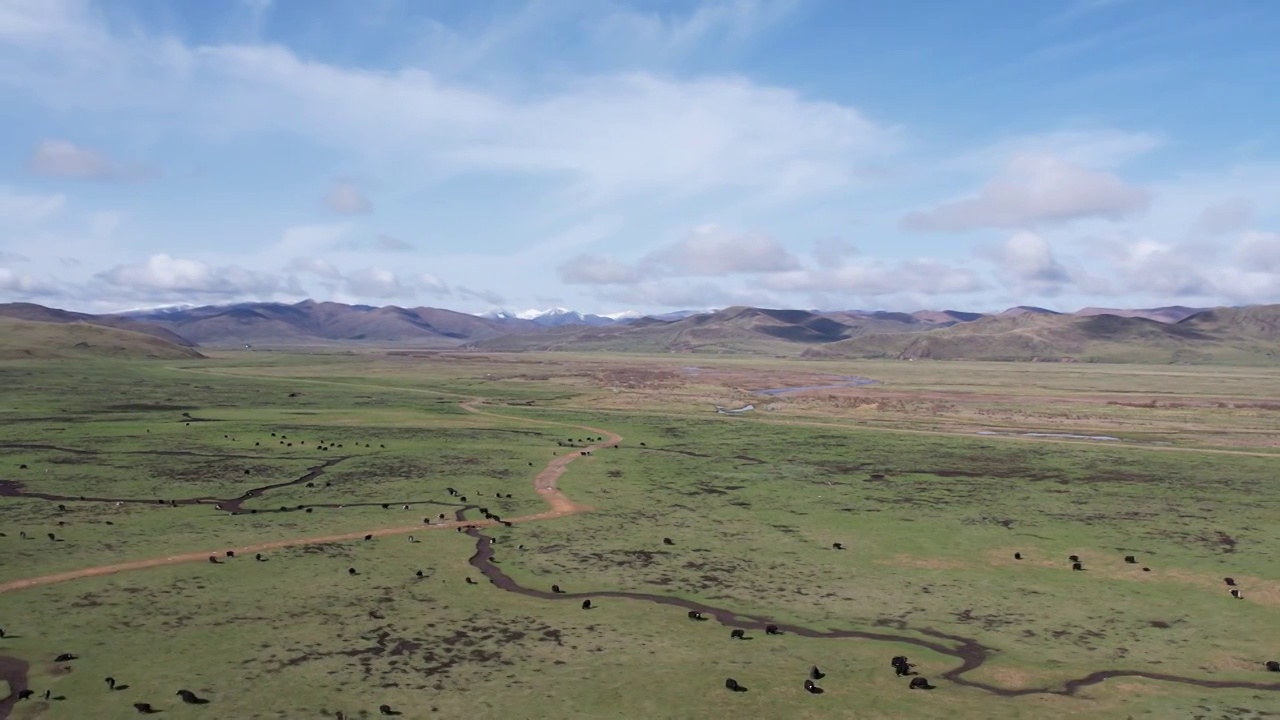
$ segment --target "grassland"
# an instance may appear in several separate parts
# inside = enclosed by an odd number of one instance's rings
[[[1280,655],[1280,552],[1277,548],[1280,370],[1257,368],[715,359],[641,356],[227,353],[196,362],[0,363],[0,584],[98,566],[347,534],[352,539],[270,548],[263,563],[245,556],[85,577],[0,593],[0,677],[26,663],[24,684],[59,699],[0,700],[0,718],[133,718],[132,702],[151,702],[170,718],[374,717],[384,702],[411,718],[538,717],[1178,718],[1260,717],[1280,711],[1280,677],[1261,666]],[[533,476],[589,443],[584,425],[622,435],[621,445],[575,458],[557,484],[591,511],[455,533],[455,514],[479,524],[479,505],[511,521],[545,511]],[[905,653],[938,689],[913,693],[888,665]],[[836,385],[841,376],[874,377],[880,384],[761,396],[757,389]],[[808,695],[800,685],[815,663],[826,672],[823,695]],[[743,416],[717,416],[710,405],[752,401],[759,409]],[[184,706],[174,694],[181,687],[211,699],[208,706]],[[1024,433],[1107,435],[1105,442]],[[1238,581],[1244,599],[1227,596],[1226,575]],[[130,688],[110,693],[101,679],[111,675]],[[685,618],[692,607],[718,619],[699,623]],[[724,678],[737,678],[750,692],[728,693]],[[747,627],[750,641],[730,640],[729,627]],[[784,626],[780,637],[759,631],[765,621]],[[1085,572],[1070,571],[1070,554],[1081,555]],[[62,651],[81,656],[68,664],[51,662]],[[475,397],[483,415],[460,406]]]

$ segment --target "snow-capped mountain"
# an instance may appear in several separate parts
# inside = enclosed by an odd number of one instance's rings
[[[161,315],[180,313],[194,309],[200,306],[192,304],[176,304],[170,305],[138,308],[134,308],[118,311],[112,314],[131,317],[136,316]]]
[[[640,318],[642,314],[632,310],[603,314],[585,314],[565,308],[556,307],[544,310],[536,309],[529,309],[521,311],[513,311],[505,309],[496,309],[483,313],[481,317],[501,321],[528,321],[546,327],[570,325],[605,326]]]

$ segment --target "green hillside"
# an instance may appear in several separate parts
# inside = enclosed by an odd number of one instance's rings
[[[80,322],[60,323],[32,322],[0,316],[0,359],[112,358],[117,359],[189,359],[205,357],[197,351],[154,336],[131,331]]]

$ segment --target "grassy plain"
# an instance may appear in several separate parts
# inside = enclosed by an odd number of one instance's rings
[[[1280,370],[1254,368],[788,360],[556,354],[327,354],[222,353],[207,361],[0,363],[0,491],[92,499],[0,498],[0,583],[80,568],[273,541],[402,527],[472,504],[513,519],[543,511],[532,477],[591,425],[623,435],[622,445],[573,461],[558,486],[593,512],[490,529],[502,572],[530,589],[657,594],[819,631],[862,630],[900,637],[903,642],[787,635],[734,642],[723,624],[690,622],[679,607],[601,596],[596,609],[503,591],[468,564],[476,542],[453,529],[268,551],[268,559],[172,565],[0,593],[0,655],[28,661],[30,688],[66,699],[10,702],[9,718],[133,718],[132,702],[151,702],[169,717],[374,717],[384,702],[411,718],[560,717],[1157,718],[1263,717],[1280,711],[1280,677],[1261,666],[1280,655],[1279,485]],[[1277,688],[1216,688],[1126,676],[1086,685],[1069,697],[1047,691],[1008,698],[941,678],[961,660],[908,643],[938,640],[932,631],[970,639],[988,649],[986,662],[962,677],[1007,690],[1062,688],[1099,670],[1121,670]],[[315,479],[245,500],[237,516],[213,507],[261,486],[290,482],[335,459]],[[907,654],[938,689],[911,693],[887,661]],[[870,376],[881,384],[764,396],[758,389],[833,385],[843,376]],[[800,687],[813,663],[828,673],[819,697]],[[758,409],[743,416],[716,416],[710,406],[750,402]],[[210,698],[209,707],[185,706],[173,695],[181,687]],[[1114,436],[1106,441],[1024,436],[1023,432]],[[468,413],[458,403],[477,396],[487,414]],[[1245,598],[1228,597],[1224,576],[1235,577]],[[110,693],[101,680],[110,674],[130,688]],[[734,677],[751,691],[729,694],[724,678]],[[1069,554],[1082,556],[1085,572],[1070,571]],[[82,656],[69,664],[51,662],[62,651]],[[201,500],[169,508],[154,500]]]

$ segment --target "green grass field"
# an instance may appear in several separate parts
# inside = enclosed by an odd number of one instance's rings
[[[384,702],[408,718],[712,718],[729,716],[819,718],[1261,718],[1280,713],[1280,676],[1262,665],[1280,658],[1280,485],[1280,369],[1147,366],[780,360],[542,354],[228,353],[199,361],[0,362],[0,585],[54,573],[274,542],[409,527],[482,506],[510,520],[545,511],[532,478],[598,427],[624,436],[621,445],[575,459],[558,483],[562,492],[592,512],[486,528],[498,562],[486,568],[540,594],[561,585],[565,598],[509,592],[482,576],[476,538],[447,528],[278,548],[222,561],[179,563],[0,592],[0,675],[16,684],[20,662],[34,698],[0,700],[0,718],[126,718],[147,701],[169,718],[373,718]],[[761,397],[755,389],[818,385],[853,374],[879,384]],[[905,654],[937,689],[911,692],[888,661]],[[754,402],[759,410],[737,417],[715,415],[709,405]],[[730,623],[689,621],[687,607],[718,609]],[[1113,442],[1027,437],[1026,432],[1112,436]],[[801,687],[812,664],[827,673],[816,696]],[[185,687],[210,700],[207,706],[184,705],[174,693]],[[765,619],[792,629],[777,637],[758,631]],[[1227,576],[1235,578],[1244,598],[1228,596]],[[484,415],[459,405],[479,396]],[[109,692],[108,675],[130,687]],[[729,676],[750,691],[726,691]],[[729,638],[739,624],[751,640]],[[599,607],[581,610],[582,592]]]

